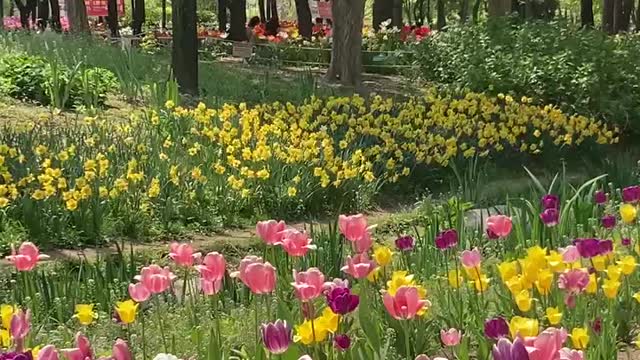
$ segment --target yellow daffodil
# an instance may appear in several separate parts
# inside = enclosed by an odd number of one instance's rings
[[[391,263],[393,254],[392,250],[389,247],[383,246],[382,246],[375,248],[373,257],[377,264],[383,267]]]
[[[546,317],[551,325],[558,325],[562,319],[562,314],[557,307],[550,307],[546,309]]]
[[[77,318],[81,325],[87,326],[92,324],[97,318],[97,314],[94,310],[94,304],[77,304],[75,307],[75,312],[74,317]]]
[[[525,312],[529,311],[531,309],[532,303],[533,302],[528,290],[523,290],[517,294],[515,298],[515,301],[520,311]]]
[[[635,206],[630,204],[624,204],[620,206],[620,213],[622,221],[627,224],[631,224],[636,221],[637,214],[637,210]]]
[[[581,350],[586,348],[589,342],[589,337],[588,330],[585,328],[574,328],[571,332],[570,336],[572,341],[573,347],[576,349]]]
[[[129,324],[135,321],[138,308],[139,305],[132,300],[127,300],[123,302],[117,302],[115,309],[121,322],[125,324]]]
[[[539,325],[538,320],[534,319],[516,316],[511,319],[509,324],[510,332],[513,339],[518,335],[524,337],[533,337],[538,335],[539,329]]]

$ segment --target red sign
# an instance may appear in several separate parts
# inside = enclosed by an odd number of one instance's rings
[[[319,1],[318,4],[318,9],[319,17],[323,18],[332,19],[332,1]]]
[[[87,16],[108,16],[108,9],[107,0],[85,0],[85,4],[87,9]],[[124,0],[117,0],[117,4],[118,14],[120,17],[124,16]]]

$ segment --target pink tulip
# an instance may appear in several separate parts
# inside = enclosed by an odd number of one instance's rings
[[[588,272],[578,269],[574,269],[565,272],[560,275],[558,279],[558,288],[563,289],[572,295],[580,293],[585,289],[589,282],[590,278]]]
[[[212,280],[212,281],[201,278],[200,280],[201,288],[204,294],[208,296],[214,295],[220,292],[220,291],[222,287],[222,280]]]
[[[58,354],[54,345],[47,345],[42,348],[38,353],[37,360],[59,360]]]
[[[450,329],[446,331],[441,329],[440,336],[441,340],[444,345],[449,347],[456,346],[460,343],[462,337],[462,333],[458,330],[453,328]]]
[[[354,257],[348,256],[346,261],[346,265],[341,268],[342,271],[347,273],[354,277],[354,278],[359,279],[367,277],[371,271],[373,271],[376,267],[375,261],[369,259],[366,253],[361,253],[353,256]]]
[[[463,251],[460,258],[463,265],[468,268],[475,268],[479,266],[480,266],[482,258],[478,249],[474,248],[473,250],[467,250]]]
[[[132,356],[129,348],[127,342],[121,339],[117,339],[114,344],[112,350],[112,359],[115,360],[132,360],[133,358]]]
[[[75,340],[76,346],[77,347],[69,349],[62,349],[61,351],[64,356],[69,360],[89,360],[93,359],[93,354],[90,342],[88,338],[81,333],[77,332]]]
[[[30,330],[31,313],[28,309],[25,313],[22,310],[18,310],[18,312],[13,315],[11,319],[10,326],[10,332],[11,336],[14,340],[15,344],[16,352],[20,352],[23,350],[24,340],[28,334]]]
[[[30,242],[23,242],[20,246],[17,253],[16,253],[15,249],[12,249],[12,254],[6,258],[11,262],[12,262],[18,271],[30,271],[34,269],[37,265],[38,261],[48,259],[49,257],[48,255],[40,254],[38,247],[34,244]]]
[[[194,260],[201,257],[201,253],[199,252],[194,253],[193,247],[187,243],[181,243],[173,242],[170,246],[170,251],[169,256],[175,261],[177,265],[186,267],[193,266]]]
[[[581,258],[580,254],[576,246],[572,245],[570,245],[563,249],[561,249],[562,258],[564,263],[573,263],[577,261]]]
[[[128,289],[129,294],[132,300],[136,302],[140,303],[144,302],[150,298],[151,293],[147,287],[142,283],[138,283],[134,284],[129,284]]]
[[[525,340],[526,349],[529,354],[529,360],[558,360],[558,353],[562,347],[562,344],[567,340],[567,332],[563,329],[549,328],[544,331],[534,338],[530,338]]]
[[[356,253],[362,253],[366,252],[372,247],[373,243],[373,242],[370,235],[367,231],[363,236],[359,238],[354,241],[353,242],[354,249]]]
[[[584,356],[582,351],[578,350],[568,349],[570,348],[562,348],[559,352],[560,360],[584,360]]]
[[[369,229],[368,227],[366,218],[361,214],[348,216],[346,215],[339,215],[339,227],[340,231],[348,241],[355,241],[361,238],[366,235]]]
[[[280,242],[275,243],[282,246],[289,256],[298,257],[305,256],[310,249],[316,249],[316,245],[311,245],[311,240],[306,232],[300,232],[295,229],[287,229],[281,232],[280,231],[281,238]]]
[[[270,245],[274,245],[280,241],[281,237],[280,233],[285,230],[286,226],[284,221],[269,220],[267,221],[261,221],[257,223],[256,228],[256,233],[266,244]]]
[[[325,277],[323,273],[318,268],[311,268],[303,272],[293,272],[295,282],[292,283],[296,291],[296,295],[298,299],[304,302],[312,300],[321,295],[324,287]]]
[[[332,280],[334,281],[326,282],[325,283],[323,287],[323,292],[328,293],[330,293],[333,289],[338,288],[349,288],[349,281],[345,279],[336,278]]]
[[[140,275],[136,276],[135,279],[142,283],[152,294],[155,294],[163,292],[169,288],[172,282],[176,277],[169,269],[168,267],[162,268],[157,265],[153,264],[143,268]]]
[[[226,269],[226,262],[223,256],[216,252],[211,252],[204,257],[202,265],[197,265],[196,268],[200,274],[201,278],[202,278],[208,281],[218,281],[223,279],[225,275]]]
[[[425,307],[431,306],[431,303],[427,300],[421,300],[419,296],[418,291],[415,287],[411,287],[401,286],[396,293],[394,297],[388,293],[384,293],[383,300],[384,306],[392,317],[399,320],[404,319],[412,319]]]
[[[274,267],[268,262],[264,263],[262,258],[254,256],[246,256],[240,263],[238,271],[231,274],[232,277],[237,277],[255,294],[266,294],[274,291],[276,284],[276,272]]]
[[[510,233],[512,229],[512,219],[504,215],[495,215],[487,218],[486,222],[487,228],[487,233],[489,236],[489,238],[503,238],[507,237]]]

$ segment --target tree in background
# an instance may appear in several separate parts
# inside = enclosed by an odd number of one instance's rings
[[[312,21],[311,12],[308,0],[295,0],[295,4],[297,17],[298,21],[298,29],[299,33],[303,38],[307,39],[311,39],[313,32],[313,25]]]
[[[49,0],[38,0],[37,5],[37,26],[42,32],[46,29],[49,19]]]
[[[437,29],[443,31],[446,26],[446,10],[444,0],[436,0],[437,23]]]
[[[196,0],[172,0],[172,7],[173,38],[172,47],[172,63],[173,73],[178,83],[179,87],[181,93],[196,96],[198,95],[198,48],[197,25],[197,4]]]
[[[4,27],[4,20],[3,22],[4,16],[4,0],[0,0],[0,29],[1,31]]]
[[[79,34],[80,33],[90,33],[86,6],[84,0],[68,0],[66,3],[70,29],[70,32]]]
[[[26,0],[25,4],[21,0],[15,0],[15,3],[18,9],[21,23],[21,27],[24,29],[29,29],[29,19],[33,11],[34,15],[35,14],[37,3],[31,0]]]
[[[389,0],[374,0],[373,4],[372,15],[373,15],[372,24],[375,31],[379,30],[382,23],[392,18],[393,16],[393,2]]]
[[[594,20],[593,5],[593,0],[581,0],[580,4],[581,4],[580,12],[581,20],[581,26],[585,28],[592,28],[595,24]]]
[[[145,0],[132,0],[132,31],[135,36],[142,34],[142,27],[145,21],[146,17],[145,4]]]
[[[246,0],[229,0],[230,20],[229,36],[228,37],[229,40],[240,41],[244,41],[248,40],[246,29],[247,18],[246,17]]]
[[[166,9],[167,5],[166,0],[161,0],[161,25],[162,29],[166,29],[167,27],[167,14]]]
[[[218,27],[219,31],[224,32],[226,32],[227,24],[227,10],[228,6],[227,4],[227,0],[218,0],[217,16],[218,22]]]
[[[108,10],[107,23],[110,30],[110,35],[112,38],[116,38],[120,36],[119,32],[118,15],[117,0],[107,0],[107,8]]]
[[[357,88],[361,85],[362,79],[362,30],[364,23],[364,0],[338,0],[332,2],[333,28],[333,39],[330,65],[328,70],[326,76],[329,81],[334,81],[339,80],[343,85]]]
[[[50,24],[53,31],[60,32],[62,31],[62,29],[60,17],[60,8],[59,1],[57,0],[50,0],[51,16],[51,20]]]

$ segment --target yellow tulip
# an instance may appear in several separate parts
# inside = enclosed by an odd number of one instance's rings
[[[586,287],[585,290],[587,293],[591,294],[595,294],[597,291],[597,278],[595,274],[590,274],[589,282]]]
[[[392,250],[389,247],[383,246],[382,246],[375,248],[373,257],[377,264],[383,267],[391,263],[393,254]]]
[[[464,280],[463,278],[457,270],[450,270],[448,274],[448,281],[449,285],[453,288],[459,288],[462,284]]]
[[[636,219],[637,215],[637,210],[635,206],[630,204],[624,204],[620,206],[620,212],[621,218],[624,223],[629,224],[633,223]]]
[[[559,324],[562,318],[562,314],[557,307],[550,307],[546,309],[546,316],[549,321],[550,325],[555,325]]]
[[[603,282],[602,288],[604,293],[606,297],[610,299],[614,299],[617,296],[618,290],[621,284],[620,281],[616,280],[609,279],[605,279]]]
[[[139,304],[136,303],[132,300],[127,300],[123,302],[117,302],[115,309],[121,322],[125,324],[129,324],[135,321]]]
[[[2,325],[4,329],[9,330],[10,330],[10,326],[13,315],[17,312],[17,306],[13,305],[11,305],[3,304],[0,308],[0,315],[2,319]]]
[[[553,283],[554,275],[549,269],[540,270],[538,277],[538,281],[534,282],[538,291],[542,295],[547,295],[550,293],[551,289]]]
[[[503,282],[506,282],[515,276],[519,274],[517,268],[518,264],[517,261],[506,262],[506,261],[499,264],[497,265],[501,278]]]
[[[94,304],[77,304],[75,307],[75,313],[74,317],[77,318],[81,325],[87,326],[92,324],[97,317],[97,313],[93,310],[94,308]]]
[[[637,293],[634,293],[632,297],[639,303],[640,303],[640,292],[635,292]]]
[[[617,263],[620,267],[623,274],[627,276],[632,274],[635,270],[637,266],[637,263],[635,257],[631,255],[628,255],[624,257],[623,256],[622,260]]]
[[[596,256],[591,259],[594,267],[597,271],[604,271],[606,267],[606,257],[602,255],[597,255],[599,256]]]
[[[530,310],[532,305],[532,299],[530,295],[528,290],[523,290],[517,294],[515,298],[516,303],[521,312],[526,312]]]
[[[576,349],[581,350],[586,348],[589,342],[589,337],[588,330],[585,328],[574,328],[572,331],[570,336],[572,340],[573,346]]]
[[[510,332],[513,339],[518,335],[525,337],[534,337],[538,335],[539,329],[539,325],[538,320],[516,316],[511,319],[509,324]]]

